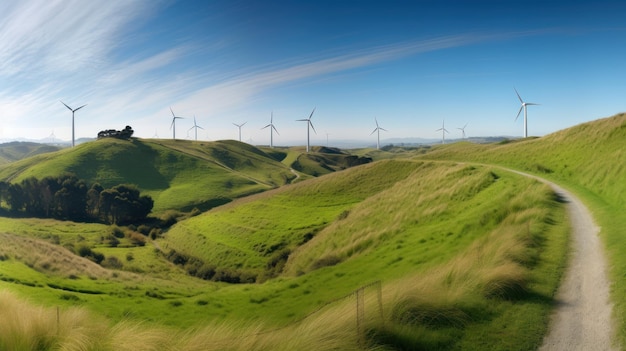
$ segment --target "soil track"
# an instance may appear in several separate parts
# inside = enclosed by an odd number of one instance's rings
[[[618,350],[612,342],[614,331],[612,316],[612,304],[609,298],[610,281],[607,276],[606,262],[601,241],[598,236],[600,228],[596,226],[589,211],[579,199],[569,192],[557,185],[544,179],[520,172],[509,170],[519,174],[536,179],[551,186],[567,203],[567,208],[572,226],[572,249],[569,264],[556,297],[557,305],[551,319],[550,328],[539,350],[546,351],[561,350],[565,351],[580,350]]]

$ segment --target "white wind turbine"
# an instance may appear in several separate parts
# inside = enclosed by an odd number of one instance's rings
[[[176,139],[175,134],[175,120],[178,119],[182,119],[185,117],[180,117],[175,115],[171,107],[170,106],[170,110],[172,115],[172,122],[169,128],[173,130],[173,137],[174,141]]]
[[[239,140],[241,143],[241,129],[247,122],[247,121],[241,124],[239,124],[233,123],[233,125],[237,126],[239,131]]]
[[[72,147],[76,146],[75,145],[75,130],[74,115],[76,111],[86,106],[86,104],[79,107],[75,109],[73,109],[66,104],[61,101],[60,101],[61,103],[71,111],[72,111]]]
[[[380,149],[380,130],[387,131],[387,130],[379,126],[379,125],[376,118],[375,119],[376,127],[370,135],[375,134],[373,133],[377,132],[377,149]]]
[[[277,134],[279,134],[277,130],[273,124],[273,111],[271,114],[270,124],[269,124],[262,128],[260,129],[270,128],[270,148],[273,148],[273,134],[274,130]]]
[[[443,120],[442,126],[443,127],[436,130],[437,131],[442,131],[442,144],[445,144],[445,133],[449,133],[445,128],[445,120]]]
[[[195,141],[197,141],[197,131],[198,127],[200,129],[205,129],[200,126],[198,124],[197,126],[195,114],[194,117],[194,124],[188,131],[192,129],[195,129]]]
[[[303,121],[307,122],[307,143],[306,152],[308,153],[310,149],[310,129],[311,127],[314,131],[316,133],[315,129],[311,121],[312,116],[315,110],[315,108],[314,108],[311,113],[308,119],[300,119],[295,121]]]
[[[521,106],[515,119],[515,121],[516,121],[523,109],[524,113],[524,138],[527,138],[528,134],[527,129],[527,106],[532,105],[539,105],[541,104],[524,102],[515,88],[514,87],[515,93],[516,91],[517,96],[521,103]]]
[[[468,123],[467,123],[463,126],[465,127],[460,128],[456,128],[462,131],[462,139],[465,139],[466,137],[465,128],[467,127]]]

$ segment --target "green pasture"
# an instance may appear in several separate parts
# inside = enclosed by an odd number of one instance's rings
[[[623,278],[626,273],[626,217],[623,212],[626,201],[626,151],[623,144],[626,139],[626,113],[582,124],[539,138],[531,138],[508,143],[482,145],[467,143],[460,143],[437,147],[420,158],[451,160],[459,160],[502,165],[537,175],[552,180],[577,194],[591,210],[601,229],[600,235],[608,255],[610,276],[612,281],[611,298],[615,305],[614,316],[618,323],[619,340],[622,345],[626,343],[626,282]]]

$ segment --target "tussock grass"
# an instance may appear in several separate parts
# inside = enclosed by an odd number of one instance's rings
[[[601,229],[601,236],[608,254],[610,275],[612,281],[611,298],[615,305],[614,317],[619,325],[617,328],[622,346],[626,344],[626,282],[623,278],[626,273],[626,237],[623,232],[626,227],[626,218],[623,214],[626,200],[626,152],[623,147],[626,136],[626,113],[621,113],[614,116],[585,123],[539,138],[528,139],[514,143],[497,145],[455,144],[435,148],[429,153],[419,156],[419,158],[472,161],[502,165],[535,174],[554,181],[574,192],[590,207]]]
[[[209,283],[176,274],[176,268],[152,280],[148,273],[136,281],[121,279],[80,279],[60,284],[39,273],[25,270],[39,284],[57,284],[72,291],[0,283],[27,294],[34,293],[55,298],[40,298],[49,305],[84,305],[97,314],[111,317],[98,328],[86,324],[75,340],[87,350],[131,349],[190,350],[232,349],[274,350],[387,349],[481,349],[477,345],[498,349],[505,338],[527,350],[540,339],[552,294],[561,271],[565,237],[562,208],[548,188],[536,182],[489,168],[445,162],[417,162],[409,160],[388,160],[358,167],[239,200],[177,224],[155,244],[164,250],[174,248],[229,267],[262,267],[272,254],[286,248],[294,250],[284,272],[262,284],[232,285]],[[383,318],[378,311],[378,302],[371,292],[366,294],[363,336],[356,333],[355,300],[351,297],[326,306],[326,302],[345,296],[371,280],[383,280]],[[152,256],[143,248],[133,258],[142,262],[137,267],[149,268]],[[13,257],[0,263],[6,274],[18,264]],[[124,262],[125,247],[117,254],[114,248],[100,249]],[[330,260],[318,269],[309,269],[325,253]],[[60,293],[77,297],[74,301],[59,300]],[[78,292],[90,288],[104,293],[97,295]],[[95,230],[85,241],[102,235]]]

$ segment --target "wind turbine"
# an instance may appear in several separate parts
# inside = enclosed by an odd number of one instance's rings
[[[435,130],[438,131],[442,131],[442,144],[445,144],[445,133],[449,133],[445,128],[445,120],[443,120],[442,127],[442,128]]]
[[[195,115],[194,116],[194,126],[189,129],[188,131],[192,129],[195,129],[195,141],[197,141],[197,131],[198,127],[200,129],[205,129],[203,128],[202,127],[197,125]]]
[[[376,118],[375,119],[376,127],[370,135],[375,134],[373,133],[377,132],[377,149],[380,149],[380,130],[387,131],[387,130],[379,126],[379,125]]]
[[[462,139],[465,139],[466,138],[465,129],[468,124],[467,122],[464,126],[465,127],[460,128],[456,128],[462,131]]]
[[[303,121],[307,122],[307,143],[306,152],[308,153],[310,149],[310,128],[312,128],[316,134],[315,128],[314,127],[311,121],[312,116],[316,108],[314,108],[311,113],[308,119],[300,119],[295,121]]]
[[[241,143],[241,129],[247,122],[247,121],[243,123],[239,125],[240,124],[233,123],[233,125],[237,126],[239,131],[239,140]]]
[[[524,138],[527,138],[528,135],[527,130],[527,106],[532,105],[539,105],[541,104],[524,102],[515,88],[514,87],[515,93],[516,91],[517,96],[521,103],[521,106],[515,119],[515,121],[516,121],[523,109],[524,113]]]
[[[277,130],[273,124],[273,110],[271,114],[270,124],[269,124],[262,128],[260,129],[270,128],[270,148],[273,148],[273,131],[276,131],[277,134],[279,134]]]
[[[73,109],[66,104],[61,101],[60,102],[72,112],[72,147],[76,146],[75,145],[75,130],[74,115],[76,111],[86,106],[86,104],[79,107],[75,109]]]
[[[175,141],[175,120],[178,119],[182,119],[185,117],[180,117],[175,115],[171,107],[170,106],[170,110],[172,115],[172,122],[169,128],[173,130],[173,138]]]

